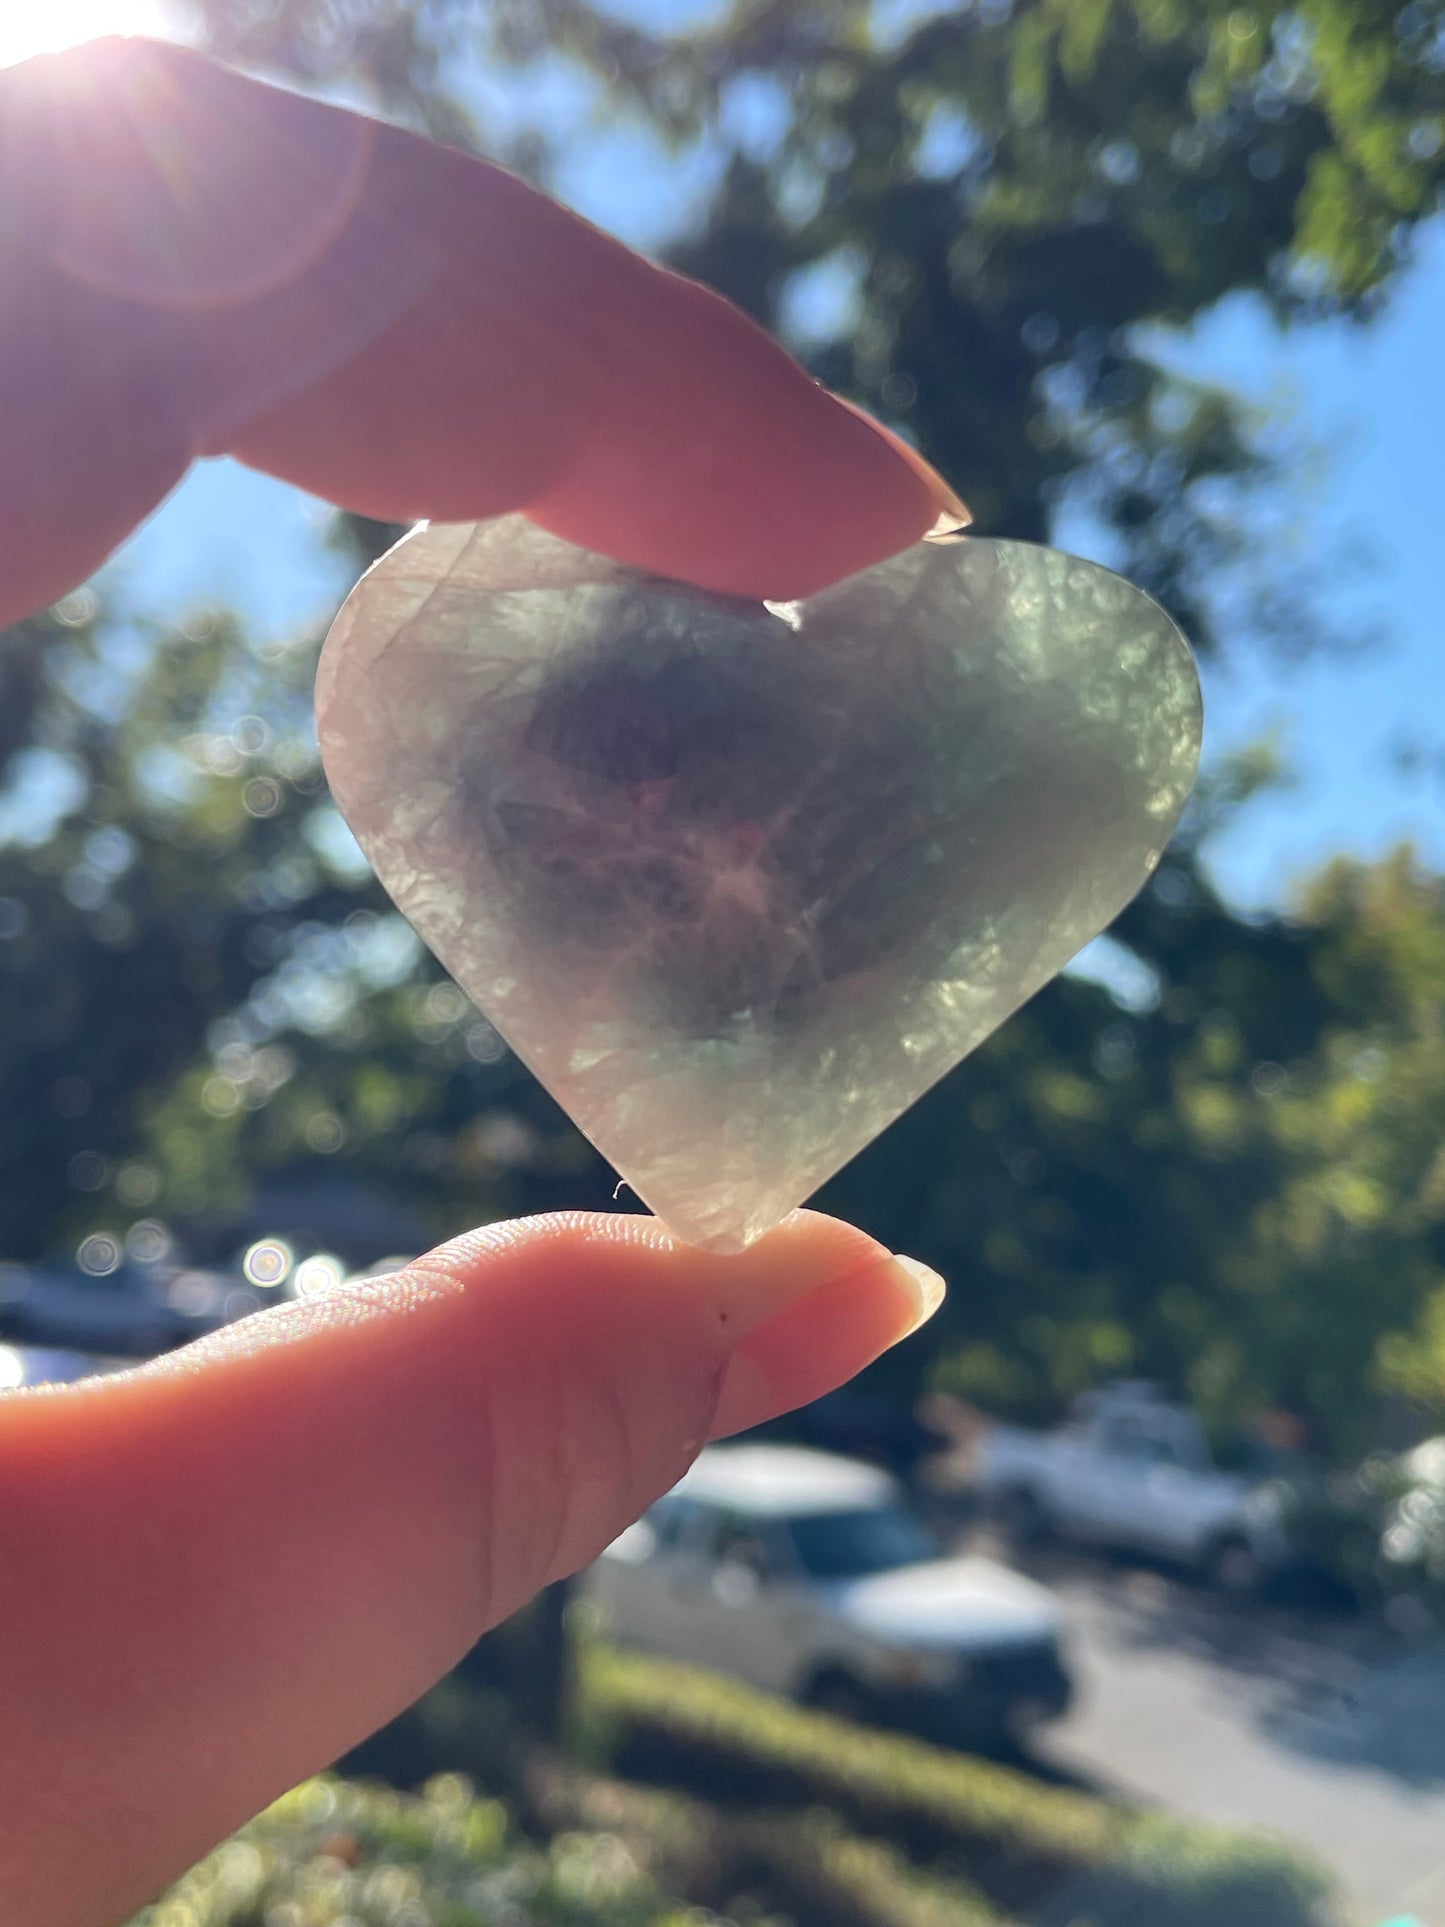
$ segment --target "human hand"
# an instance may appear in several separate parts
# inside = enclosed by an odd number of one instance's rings
[[[494,1227],[443,1247],[396,1277],[262,1315],[138,1372],[0,1402],[0,1885],[8,1927],[99,1927],[123,1918],[252,1811],[397,1712],[535,1589],[582,1566],[678,1476],[701,1445],[824,1393],[915,1327],[937,1302],[938,1282],[842,1224],[800,1213],[743,1257],[723,1259],[681,1247],[650,1219],[573,1217]],[[715,296],[650,266],[496,169],[147,43],[101,42],[0,76],[0,623],[55,598],[92,570],[201,454],[226,451],[379,519],[471,519],[520,508],[566,538],[724,592],[800,595],[906,545],[959,505],[919,461],[814,385],[758,330]]]

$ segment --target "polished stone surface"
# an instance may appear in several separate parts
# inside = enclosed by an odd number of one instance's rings
[[[737,603],[627,571],[513,518],[417,530],[379,562],[350,596],[328,638],[317,685],[322,750],[334,797],[385,887],[442,963],[644,1201],[684,1239],[740,1249],[802,1201],[994,1029],[1116,915],[1153,870],[1188,793],[1199,753],[1201,701],[1191,656],[1175,625],[1141,592],[1102,568],[1041,547],[979,539],[920,545],[797,606]]]

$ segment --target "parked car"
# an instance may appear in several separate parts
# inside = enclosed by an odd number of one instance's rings
[[[946,1743],[996,1743],[1066,1710],[1072,1692],[1059,1605],[1046,1589],[986,1558],[948,1556],[911,1509],[898,1482],[878,1468],[805,1448],[756,1444],[710,1449],[670,1494],[612,1544],[582,1582],[609,1635],[624,1645],[714,1669],[836,1714],[905,1728]]]
[[[1025,1541],[1048,1533],[1176,1559],[1196,1569],[1224,1590],[1245,1594],[1290,1563],[1294,1553],[1284,1525],[1288,1491],[1278,1463],[1265,1452],[1242,1451],[1237,1468],[1219,1464],[1196,1417],[1146,1384],[1120,1384],[1080,1397],[1062,1428],[1041,1434],[999,1426],[984,1435],[978,1460],[981,1495],[1013,1537]]]

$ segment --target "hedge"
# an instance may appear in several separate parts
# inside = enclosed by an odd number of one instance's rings
[[[755,1919],[760,1909],[780,1909],[796,1927],[1011,1927],[980,1891],[960,1879],[918,1869],[889,1844],[852,1835],[835,1814],[823,1810],[785,1813],[729,1811],[670,1789],[663,1791],[589,1774],[554,1756],[534,1760],[517,1787],[518,1804],[535,1832],[608,1830],[622,1841],[665,1890]]]
[[[438,1776],[419,1797],[327,1778],[307,1782],[252,1822],[131,1923],[131,1927],[457,1927],[737,1927],[714,1912],[663,1899],[645,1860],[663,1839],[667,1858],[712,1859],[711,1879],[746,1887],[751,1873],[803,1919],[826,1919],[830,1927],[879,1922],[888,1927],[1009,1927],[979,1897],[920,1875],[885,1847],[852,1839],[827,1815],[725,1829],[727,1844],[715,1836],[706,1816],[685,1802],[593,1782],[595,1823],[560,1830],[545,1853],[514,1838],[501,1803],[477,1796],[460,1775]],[[748,1906],[748,1927],[789,1927]]]
[[[580,1698],[583,1746],[623,1776],[653,1779],[744,1810],[828,1810],[852,1833],[887,1842],[948,1880],[961,1879],[1007,1915],[1059,1927],[1314,1927],[1336,1918],[1325,1872],[1271,1838],[1227,1832],[1132,1810],[1038,1782],[998,1765],[845,1724],[758,1693],[720,1676],[595,1646],[583,1656]]]
[[[1001,1766],[844,1724],[692,1669],[588,1646],[578,1668],[578,1742],[588,1766],[508,1731],[503,1706],[453,1678],[392,1732],[390,1759],[465,1767],[505,1799],[480,1797],[457,1772],[433,1778],[419,1796],[333,1779],[310,1782],[260,1817],[136,1920],[132,1927],[690,1927],[1022,1927],[1323,1927],[1334,1918],[1326,1876],[1272,1840],[1190,1825],[1044,1785]]]

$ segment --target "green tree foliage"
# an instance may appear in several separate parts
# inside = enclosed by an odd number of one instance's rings
[[[524,1087],[495,1034],[439,972],[380,894],[324,791],[309,704],[316,640],[251,649],[230,620],[204,617],[166,634],[100,616],[89,591],[12,634],[20,663],[37,654],[28,742],[11,760],[0,822],[0,997],[0,1247],[7,1258],[43,1256],[68,1235],[156,1216],[224,1222],[268,1170],[307,1175],[340,1162],[353,1178],[402,1196],[440,1232],[534,1201],[559,1202],[573,1190],[603,1199],[603,1168],[533,1085]]]
[[[1318,882],[1293,917],[1246,921],[1231,917],[1210,891],[1186,841],[1117,928],[1158,973],[1131,1011],[1089,986],[1064,980],[1035,1001],[968,1067],[924,1101],[918,1121],[888,1137],[842,1181],[872,1180],[868,1218],[885,1238],[966,1261],[937,1337],[936,1382],[992,1406],[1043,1419],[1070,1393],[1117,1371],[1156,1375],[1189,1393],[1221,1425],[1276,1402],[1313,1416],[1323,1442],[1344,1450],[1368,1444],[1379,1393],[1397,1392],[1443,1411],[1440,1346],[1445,1257],[1439,1118],[1445,1114],[1445,1060],[1441,1047],[1445,888],[1402,852],[1376,866],[1338,864]]]
[[[1288,1158],[1286,1181],[1259,1219],[1253,1279],[1242,1280],[1259,1297],[1262,1278],[1282,1274],[1297,1309],[1290,1325],[1271,1321],[1268,1337],[1275,1362],[1297,1347],[1307,1368],[1324,1375],[1311,1390],[1316,1399],[1346,1393],[1367,1350],[1376,1384],[1438,1411],[1445,1405],[1445,1002],[1445,885],[1419,871],[1404,851],[1377,867],[1336,862],[1315,882],[1304,907],[1320,937],[1315,976],[1330,998],[1330,1021],[1307,1080],[1282,1094],[1274,1131]],[[1307,1343],[1301,1311],[1312,1304],[1314,1329],[1330,1333],[1324,1342]],[[1264,1318],[1256,1316],[1257,1343],[1265,1344]]]

